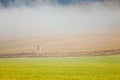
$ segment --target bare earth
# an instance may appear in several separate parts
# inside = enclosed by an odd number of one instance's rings
[[[58,52],[54,53],[24,53],[10,54],[0,54],[0,58],[19,58],[32,57],[73,57],[86,56],[102,56],[115,55],[120,55],[120,49],[115,49],[117,50],[108,50],[94,51],[85,51],[75,52],[61,53],[56,53]]]

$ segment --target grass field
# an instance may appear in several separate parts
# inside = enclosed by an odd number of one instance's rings
[[[64,57],[59,57],[39,58],[1,58],[0,61],[0,80],[120,80],[120,56],[102,56],[100,57]]]

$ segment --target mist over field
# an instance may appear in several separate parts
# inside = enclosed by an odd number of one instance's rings
[[[0,3],[0,53],[11,53],[32,52],[36,52],[36,48],[38,44],[42,46],[42,51],[45,52],[66,52],[71,51],[88,50],[119,49],[120,47],[120,1],[118,0],[100,0],[93,2],[84,2],[80,3],[76,2],[72,3],[68,1],[68,2],[58,2],[60,1],[56,2],[58,0],[47,0],[43,1],[43,0],[39,1],[35,0],[37,2],[30,2],[26,0],[26,2],[19,1],[15,0],[15,2],[13,3],[8,4],[8,3],[4,4]],[[76,1],[78,0],[73,0]]]

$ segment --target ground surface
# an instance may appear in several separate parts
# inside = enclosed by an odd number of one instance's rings
[[[120,49],[116,49],[114,50],[107,50],[93,51],[86,51],[72,52],[61,52],[47,53],[14,53],[4,54],[6,53],[0,54],[0,58],[24,58],[39,57],[74,57],[89,56],[105,56],[116,55],[120,55]]]
[[[120,80],[120,56],[102,56],[98,57],[58,57],[39,58],[1,58],[0,61],[0,80]]]

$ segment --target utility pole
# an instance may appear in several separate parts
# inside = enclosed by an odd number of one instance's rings
[[[42,47],[38,45],[37,48],[37,52],[38,54],[42,52],[41,48],[42,50]]]
[[[39,44],[37,47],[37,53],[39,53]]]

